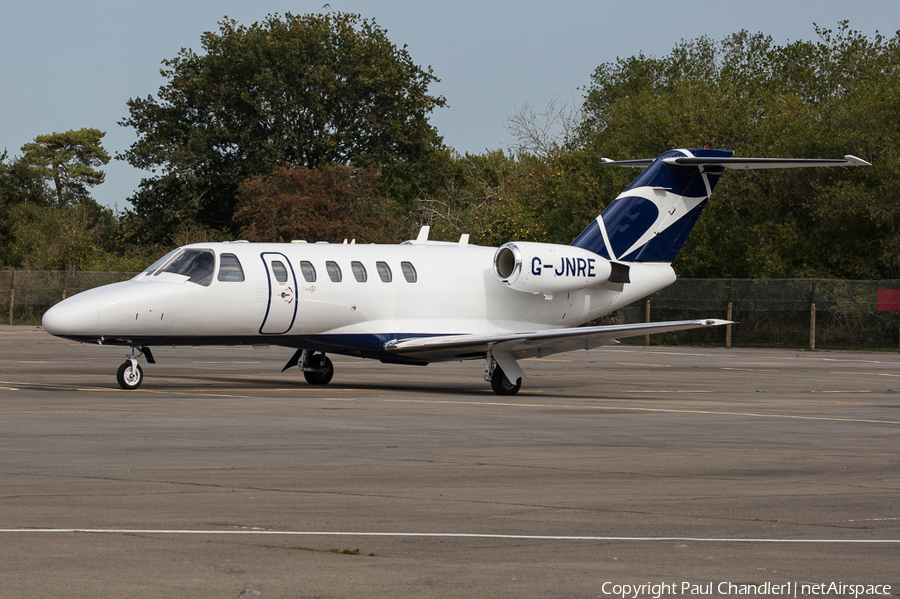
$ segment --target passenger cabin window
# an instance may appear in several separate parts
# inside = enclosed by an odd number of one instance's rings
[[[401,264],[401,268],[405,278],[407,282],[412,283],[417,282],[417,273],[415,268],[410,262],[404,261]]]
[[[311,262],[305,260],[300,262],[300,266],[301,272],[306,282],[310,282],[311,283],[316,281],[316,271],[314,267]]]
[[[230,282],[240,282],[244,281],[244,274],[240,263],[237,257],[232,254],[222,254],[220,257],[220,268],[217,277],[217,281]]]
[[[367,272],[364,266],[361,262],[357,261],[351,261],[351,268],[355,278],[358,282],[363,283],[367,281]]]
[[[377,261],[376,265],[378,273],[382,281],[389,284],[392,280],[392,273],[390,268],[387,263],[382,261]]]
[[[339,266],[336,262],[332,261],[326,261],[326,269],[330,278],[332,282],[341,282],[342,278],[342,274],[341,270]]]
[[[271,264],[272,270],[278,282],[287,282],[288,278],[288,274],[287,270],[282,262],[277,260],[273,260]]]
[[[189,277],[187,281],[203,286],[207,286],[211,283],[215,265],[214,253],[210,250],[196,249],[185,249],[174,257],[161,269],[155,273],[157,275],[161,273],[171,273]]]

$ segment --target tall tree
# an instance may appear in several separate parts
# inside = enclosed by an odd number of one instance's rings
[[[430,70],[415,66],[405,47],[397,48],[375,22],[354,14],[330,12],[325,14],[273,16],[247,27],[227,18],[219,24],[219,31],[202,34],[202,53],[184,49],[174,58],[163,62],[166,84],[159,89],[158,96],[128,100],[129,116],[119,124],[135,128],[139,139],[122,157],[138,168],[160,171],[156,177],[144,180],[132,201],[136,215],[150,217],[156,228],[148,231],[158,239],[179,223],[192,220],[209,227],[236,232],[232,220],[237,189],[244,180],[271,172],[277,165],[288,164],[310,169],[330,164],[379,167],[392,199],[409,202],[419,179],[431,176],[433,162],[440,159],[442,142],[427,118],[434,109],[445,105],[445,99],[428,94],[428,86],[437,81]]]
[[[98,168],[109,163],[110,157],[100,142],[106,133],[92,128],[83,129],[37,136],[33,142],[22,146],[23,155],[21,161],[30,166],[40,175],[51,181],[55,189],[58,208],[82,202],[90,196],[86,188],[102,184],[106,174]]]

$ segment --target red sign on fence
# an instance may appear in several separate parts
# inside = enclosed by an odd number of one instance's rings
[[[900,311],[900,290],[890,289],[877,289],[877,311]]]

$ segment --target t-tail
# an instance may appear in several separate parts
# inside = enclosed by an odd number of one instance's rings
[[[654,159],[615,161],[604,159],[604,164],[646,169],[570,244],[592,252],[613,262],[660,262],[671,263],[677,256],[726,168],[747,169],[788,168],[826,166],[869,166],[868,162],[853,156],[833,160],[764,158],[733,158],[733,151],[704,148],[671,150]]]

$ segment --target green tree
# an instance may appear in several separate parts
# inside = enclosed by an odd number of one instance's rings
[[[100,142],[106,133],[89,127],[60,133],[39,135],[34,141],[23,146],[22,162],[29,165],[40,175],[53,182],[58,207],[82,203],[89,195],[87,188],[103,183],[106,174],[98,168],[109,163],[110,157]]]
[[[132,165],[160,173],[143,181],[132,201],[135,216],[143,219],[142,229],[150,239],[161,240],[179,225],[192,221],[207,227],[237,233],[232,221],[237,188],[249,178],[269,173],[280,164],[313,169],[332,164],[380,168],[388,194],[396,201],[410,202],[417,189],[434,176],[436,162],[441,159],[442,140],[427,119],[432,110],[445,105],[445,99],[428,94],[428,86],[437,81],[431,72],[414,64],[405,47],[394,46],[377,23],[354,14],[330,12],[326,14],[273,16],[247,27],[227,18],[219,24],[219,31],[202,34],[202,53],[186,49],[162,64],[167,83],[159,89],[158,96],[128,100],[129,116],[119,124],[135,128],[139,139],[122,157]]]

